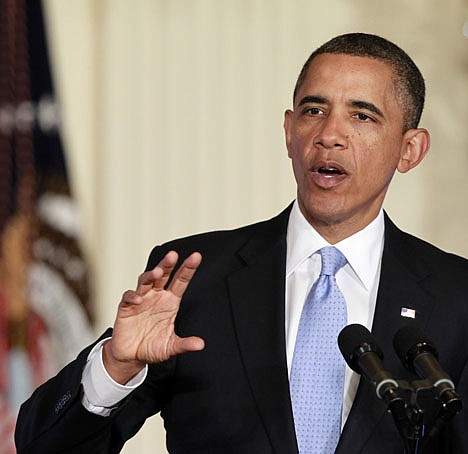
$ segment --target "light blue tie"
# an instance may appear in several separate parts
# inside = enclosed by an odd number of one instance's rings
[[[299,324],[291,370],[290,387],[296,433],[300,454],[334,454],[340,436],[345,364],[337,344],[338,334],[347,323],[347,309],[345,299],[336,282],[335,273],[346,264],[346,259],[340,251],[334,247],[323,247],[319,252],[322,258],[322,269],[319,277],[309,293],[303,308]]]

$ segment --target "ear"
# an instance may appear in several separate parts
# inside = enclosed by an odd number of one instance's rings
[[[417,166],[423,159],[426,155],[430,147],[430,134],[426,129],[422,128],[408,130],[403,136],[402,141],[402,146],[400,155],[400,159],[397,166],[398,172],[405,173]]]
[[[287,109],[284,114],[284,125],[286,145],[288,150],[288,157],[291,158],[291,143],[292,131],[291,133],[292,125],[292,119],[293,113],[294,112],[289,109]]]

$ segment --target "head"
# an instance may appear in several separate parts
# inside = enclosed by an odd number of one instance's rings
[[[419,71],[402,50],[385,40],[367,35],[355,34],[333,39],[313,53],[304,66],[295,89],[294,109],[285,111],[286,143],[296,179],[298,203],[306,219],[331,243],[338,242],[367,226],[378,214],[395,171],[406,173],[421,162],[429,148],[429,133],[424,129],[416,127],[421,113],[424,94],[424,83]]]
[[[423,76],[411,58],[400,47],[385,39],[376,35],[361,33],[350,33],[335,37],[318,48],[309,56],[300,73],[294,90],[293,101],[295,101],[297,93],[305,78],[309,67],[313,60],[319,55],[326,53],[366,57],[382,61],[392,68],[394,75],[394,85],[396,97],[404,110],[403,132],[412,128],[417,128],[422,114],[425,98],[425,84]]]

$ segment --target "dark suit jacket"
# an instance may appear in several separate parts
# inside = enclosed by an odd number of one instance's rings
[[[135,434],[147,418],[160,410],[165,422],[168,450],[172,453],[200,453],[287,454],[298,453],[290,400],[286,360],[284,311],[287,210],[271,220],[227,232],[213,232],[174,241],[153,250],[147,268],[152,268],[168,250],[175,249],[183,258],[193,251],[200,251],[204,259],[184,297],[177,320],[177,331],[180,336],[197,335],[205,339],[205,351],[186,354],[158,365],[151,365],[145,383],[135,391],[107,418],[90,414],[81,406],[81,375],[89,348],[55,377],[37,390],[21,408],[16,435],[19,453],[45,453],[64,452],[95,453],[118,452],[126,440]],[[373,331],[385,354],[385,366],[397,377],[408,377],[393,351],[392,338],[397,329],[409,321],[400,315],[402,306],[416,309],[416,320],[439,348],[441,364],[454,381],[460,393],[468,395],[468,261],[440,250],[399,230],[386,218],[385,243]],[[371,385],[362,380],[336,452],[340,454],[402,454],[403,445],[383,402],[377,399]],[[463,410],[432,444],[431,453],[468,453],[468,412]]]

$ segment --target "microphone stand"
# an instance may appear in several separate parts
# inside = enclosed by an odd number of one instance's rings
[[[393,389],[383,396],[388,405],[388,409],[391,414],[404,445],[404,454],[419,454],[420,441],[422,437],[422,427],[423,413],[418,404],[415,398],[416,395],[410,382],[403,380],[397,380],[398,388]]]
[[[411,411],[409,428],[406,440],[405,441],[405,454],[418,454],[421,446],[420,442],[421,442],[423,435],[423,418],[424,414],[422,410],[416,408]]]
[[[462,401],[460,397],[453,389],[446,391],[439,396],[430,380],[425,380],[415,380],[410,382],[405,380],[396,380],[398,384],[398,388],[389,390],[384,397],[399,433],[404,443],[404,454],[422,454],[430,439],[434,437],[445,424],[461,411],[462,407]],[[440,402],[440,408],[433,426],[428,434],[424,434],[424,414],[428,397],[432,402],[436,401]]]

